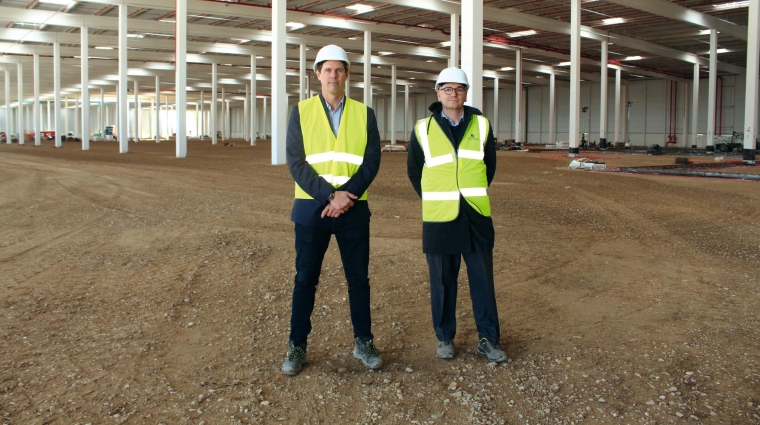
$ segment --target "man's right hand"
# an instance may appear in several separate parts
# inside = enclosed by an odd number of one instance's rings
[[[336,191],[333,200],[326,206],[321,215],[321,219],[327,216],[332,218],[336,218],[353,206],[354,204],[353,200],[359,199],[357,198],[359,197],[346,191]]]

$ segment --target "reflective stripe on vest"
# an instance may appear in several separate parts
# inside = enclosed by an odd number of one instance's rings
[[[474,115],[467,128],[459,145],[459,150],[455,152],[452,143],[435,120],[431,117],[418,121],[415,127],[417,139],[424,153],[425,159],[421,180],[423,222],[444,222],[453,220],[458,216],[460,194],[476,211],[485,216],[490,216],[490,203],[487,191],[488,186],[484,156],[484,148],[489,130],[489,124],[486,118],[480,115]]]
[[[337,136],[334,134],[320,97],[315,96],[298,104],[303,144],[307,162],[321,177],[335,188],[342,186],[356,173],[363,162],[367,141],[367,107],[363,104],[346,97]],[[314,199],[296,183],[295,188],[295,198],[300,199]],[[358,197],[361,201],[367,199],[367,192]]]

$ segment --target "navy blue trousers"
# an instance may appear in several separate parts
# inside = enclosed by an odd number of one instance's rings
[[[332,235],[336,237],[348,286],[348,295],[351,319],[354,331],[354,338],[359,337],[366,341],[373,338],[371,331],[370,290],[368,274],[370,239],[369,224],[361,226],[341,227],[340,220],[333,220],[333,227],[311,227],[295,223],[296,274],[292,297],[291,328],[289,340],[297,344],[305,342],[312,329],[311,317],[314,307],[316,290],[318,284],[323,260]]]
[[[471,252],[466,254],[427,254],[431,292],[431,307],[434,330],[439,341],[453,340],[456,334],[456,307],[458,287],[457,282],[462,256],[467,266],[467,272],[474,316],[479,338],[487,338],[492,344],[498,344],[500,340],[500,328],[494,287],[493,272],[493,251],[486,246],[486,242],[473,234]]]

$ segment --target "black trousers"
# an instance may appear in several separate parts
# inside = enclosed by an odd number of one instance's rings
[[[292,298],[291,327],[289,340],[299,344],[305,342],[312,329],[311,317],[314,307],[316,291],[320,275],[322,263],[332,235],[336,237],[348,286],[348,295],[351,318],[354,330],[354,337],[361,337],[364,341],[373,338],[371,331],[370,290],[368,275],[370,236],[369,224],[363,226],[341,227],[340,220],[333,220],[333,227],[312,227],[295,224],[296,274]]]
[[[474,316],[479,338],[487,338],[492,344],[498,344],[500,340],[500,328],[494,287],[493,272],[493,252],[482,239],[473,234],[471,252],[466,254],[427,254],[431,292],[431,306],[433,325],[438,341],[453,340],[456,334],[456,307],[458,287],[457,282],[462,256],[467,266],[467,272]]]

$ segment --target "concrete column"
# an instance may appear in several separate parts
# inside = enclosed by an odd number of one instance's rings
[[[40,67],[39,54],[34,52],[33,57],[33,79],[34,101],[32,116],[33,117],[34,141],[35,146],[41,146],[41,132],[40,125],[41,121],[39,93],[40,91]]]
[[[99,118],[98,116],[99,122],[99,126],[98,131],[100,131],[102,136],[104,137],[105,121],[105,110],[104,95],[104,91],[101,87],[100,92],[100,99]]]
[[[156,105],[155,114],[155,130],[154,132],[156,140],[156,143],[160,143],[161,138],[160,117],[161,104],[160,99],[160,77],[156,75],[155,80],[155,107]]]
[[[470,87],[467,95],[467,105],[483,110],[483,84],[482,80],[483,64],[483,0],[462,0],[461,3],[462,46],[461,51],[461,60],[462,68],[467,75],[470,83]]]
[[[187,125],[186,121],[187,103],[187,35],[188,24],[187,22],[188,8],[188,2],[185,0],[175,0],[175,18],[176,22],[175,31],[176,55],[175,78],[175,97],[177,120],[176,141],[176,158],[184,158],[187,156]]]
[[[187,0],[175,0],[175,19],[177,23],[175,27],[175,37],[176,42],[175,63],[176,63],[174,80],[176,96],[175,101],[177,105],[177,129],[176,150],[177,158],[183,158],[187,157]]]
[[[118,111],[118,133],[119,153],[128,153],[128,113],[127,80],[128,57],[127,46],[127,29],[128,7],[126,2],[118,5],[118,82],[119,80],[117,97]]]
[[[199,138],[200,136],[201,140],[206,133],[205,107],[204,91],[200,91],[200,121],[201,127],[200,126]]]
[[[24,122],[24,106],[23,108],[24,101],[23,78],[23,66],[22,62],[17,64],[18,105],[18,112],[17,116],[18,120],[18,136],[19,144],[22,145],[25,143],[24,133],[25,129]]]
[[[59,148],[62,147],[61,138],[64,132],[64,127],[60,115],[61,98],[60,94],[61,90],[61,73],[60,42],[53,42],[53,65],[54,105],[54,115],[55,147]]]
[[[522,96],[522,52],[521,48],[516,50],[515,69],[515,110],[514,117],[515,123],[514,128],[515,148],[521,148],[523,131],[523,116],[522,103],[523,105]]]
[[[556,81],[554,69],[552,67],[550,76],[549,95],[549,143],[554,145],[557,141],[556,134]]]
[[[136,79],[133,83],[134,97],[134,141],[139,143],[140,127],[140,106],[139,93],[138,82]]]
[[[69,108],[68,97],[64,95],[64,104],[63,102],[64,108],[64,134],[67,138],[68,137],[69,127]]]
[[[682,138],[682,147],[688,147],[688,126],[689,120],[688,103],[688,97],[689,85],[687,81],[683,81],[683,86],[684,91],[683,98],[683,115]]]
[[[306,45],[303,43],[301,43],[299,53],[300,51],[299,62],[299,101],[303,101],[306,97],[305,92],[306,68]]]
[[[410,134],[411,132],[409,128],[410,115],[410,111],[409,100],[410,102],[409,93],[409,85],[405,83],[404,88],[404,126],[403,130],[404,140],[409,141]]]
[[[601,44],[602,55],[601,58],[601,63],[600,102],[600,140],[599,146],[602,150],[607,148],[606,128],[607,124],[607,109],[608,87],[608,41],[604,40]]]
[[[249,137],[250,133],[248,128],[249,112],[250,87],[247,83],[246,83],[245,92],[244,108],[243,123],[243,137],[245,141],[249,141]]]
[[[80,134],[80,109],[80,97],[77,93],[77,95],[75,95],[75,102],[73,111],[74,113],[74,129],[73,133],[74,137],[75,137]]]
[[[570,96],[569,121],[569,156],[574,157],[579,155],[580,102],[580,69],[581,65],[580,60],[580,20],[581,0],[571,0],[571,35]]]
[[[209,126],[211,134],[212,145],[216,145],[218,143],[217,136],[217,69],[217,64],[213,62],[212,67],[212,90],[211,105],[209,121]]]
[[[271,165],[280,165],[286,163],[286,148],[285,143],[287,128],[287,112],[288,100],[286,92],[286,30],[285,26],[286,18],[286,0],[272,0],[272,35],[273,39],[272,46],[272,83],[271,88],[272,104]]]
[[[620,137],[619,139],[621,133],[620,129],[621,99],[621,70],[616,68],[615,87],[615,119],[614,142],[620,142]]]
[[[746,85],[744,127],[743,162],[752,165],[756,164],[756,141],[758,134],[757,127],[758,105],[758,75],[760,72],[760,66],[759,62],[760,54],[760,31],[757,26],[760,25],[760,6],[758,0],[750,0],[748,15],[748,32],[746,78]]]
[[[714,152],[715,120],[716,96],[717,71],[717,30],[713,28],[710,33],[710,48],[709,71],[708,104],[707,129],[706,152]]]
[[[200,105],[200,102],[196,102],[195,105],[195,116],[196,126],[195,133],[196,137],[199,137],[200,133],[200,113],[199,109]]]
[[[450,52],[449,67],[459,67],[460,43],[459,35],[460,19],[460,14],[452,14],[450,17],[450,26],[451,30],[450,39]]]
[[[81,72],[82,116],[82,127],[81,144],[82,150],[89,150],[90,146],[90,102],[89,79],[89,55],[88,44],[89,33],[87,27],[80,28],[81,50]]]
[[[47,118],[46,116],[47,122],[46,129],[49,130],[53,129],[52,124],[51,104],[51,100],[47,100],[46,102],[47,110]]]
[[[267,97],[263,98],[262,119],[262,125],[263,136],[265,139],[267,135],[268,125],[269,120],[267,120]]]
[[[390,128],[391,134],[390,141],[392,145],[396,145],[396,124],[397,106],[396,108],[397,100],[397,69],[396,65],[392,65],[391,88],[391,95],[390,102],[391,100],[390,117]]]
[[[371,31],[364,31],[364,80],[363,103],[371,108],[372,102],[371,72]]]
[[[493,131],[495,139],[495,143],[497,141],[499,136],[498,132],[499,126],[499,84],[500,80],[497,76],[494,80],[494,110],[492,116],[492,121]]]
[[[251,146],[255,146],[258,134],[257,115],[256,111],[257,109],[256,92],[257,94],[256,71],[257,66],[255,53],[254,55],[251,55],[251,98],[250,121],[251,125],[250,129],[251,133]]]
[[[225,88],[223,85],[221,88],[221,109],[222,107],[221,114],[221,133],[222,141],[228,138],[227,129],[228,131],[228,121],[226,103],[226,95]]]
[[[10,96],[10,71],[7,67],[4,72],[4,82],[5,104],[5,109],[6,115],[4,131],[6,135],[6,143],[9,144],[11,143],[11,119]]]

